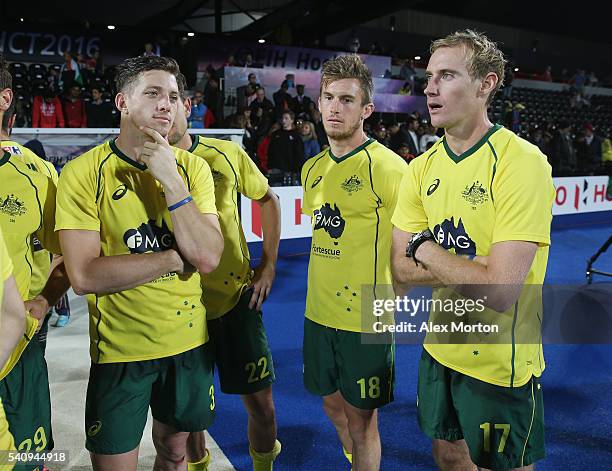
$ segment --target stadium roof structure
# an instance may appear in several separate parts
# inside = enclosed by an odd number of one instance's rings
[[[471,0],[434,2],[430,0],[386,0],[382,2],[359,0],[288,0],[105,0],[101,2],[84,2],[80,0],[64,0],[60,3],[36,0],[22,2],[7,0],[0,3],[0,24],[17,21],[21,18],[31,21],[67,25],[89,23],[94,26],[112,24],[145,30],[157,29],[168,30],[175,29],[207,34],[221,33],[244,38],[263,38],[285,25],[290,25],[294,37],[312,39],[353,27],[370,20],[403,9],[412,9],[545,33],[559,34],[574,38],[606,43],[612,42],[612,37],[609,33],[607,15],[598,13],[596,1],[584,7],[560,6],[559,2],[516,0],[505,2]]]

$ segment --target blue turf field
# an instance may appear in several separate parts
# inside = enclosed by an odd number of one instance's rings
[[[301,349],[308,255],[280,258],[276,282],[270,299],[266,302],[264,319],[273,353],[277,376],[274,392],[279,428],[279,438],[283,444],[283,451],[275,464],[275,470],[338,470],[349,469],[332,426],[323,414],[319,398],[306,393],[302,383],[302,358]],[[612,469],[612,345],[596,346],[556,346],[545,346],[547,368],[543,377],[547,449],[548,457],[538,466],[538,470],[595,470]],[[380,425],[383,448],[382,470],[434,470],[429,441],[418,429],[415,407],[417,368],[421,347],[402,345],[397,347],[395,402],[380,411]],[[603,224],[554,230],[546,283],[584,283],[585,262],[612,233],[612,221]],[[250,470],[251,466],[246,439],[246,417],[239,398],[218,393],[217,398],[217,419],[210,432],[237,470]],[[612,270],[612,248],[595,264],[603,269]],[[605,281],[601,277],[594,281]]]

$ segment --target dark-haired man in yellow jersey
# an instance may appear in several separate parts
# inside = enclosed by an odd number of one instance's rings
[[[240,394],[248,414],[248,428],[249,448],[255,471],[270,471],[281,447],[276,437],[276,420],[271,386],[275,378],[273,363],[262,320],[261,308],[270,291],[274,278],[280,234],[280,206],[277,197],[270,188],[266,179],[243,149],[234,142],[195,135],[191,136],[187,133],[187,119],[191,110],[191,100],[183,98],[184,106],[180,106],[169,137],[169,142],[204,159],[211,168],[215,185],[215,200],[224,239],[224,251],[217,269],[211,273],[203,276],[203,298],[222,391],[229,394]],[[255,200],[261,206],[263,235],[263,250],[261,263],[253,271],[250,266],[250,257],[238,211],[238,194]],[[207,462],[203,432],[191,434],[188,444],[189,470],[206,470]]]
[[[456,290],[484,303],[486,310],[469,313],[469,321],[497,325],[506,331],[508,341],[495,342],[502,337],[484,334],[441,342],[428,332],[420,363],[417,407],[420,427],[432,439],[434,459],[441,470],[496,469],[533,469],[533,463],[544,457],[544,431],[542,392],[539,378],[544,368],[539,330],[541,319],[541,285],[544,280],[550,242],[551,211],[554,194],[550,165],[538,148],[488,119],[487,107],[503,80],[505,59],[497,46],[482,34],[465,29],[433,42],[426,74],[428,82],[425,92],[433,127],[445,127],[445,136],[428,151],[413,161],[402,184],[394,216],[393,257],[394,276],[399,283],[453,286]],[[440,310],[431,309],[429,322],[436,323],[444,316]],[[442,287],[434,289],[434,298],[444,299],[450,288]],[[534,337],[525,338],[517,333],[529,329]]]
[[[397,155],[364,134],[363,121],[373,113],[371,73],[357,55],[334,58],[323,65],[319,105],[331,147],[307,161],[302,170],[302,183],[304,191],[303,211],[312,217],[313,236],[308,275],[304,338],[304,382],[308,391],[323,397],[323,409],[336,428],[346,455],[355,470],[378,470],[380,465],[381,447],[377,421],[377,409],[393,400],[394,366],[394,340],[392,335],[375,334],[366,328],[368,312],[362,312],[362,294],[376,293],[392,282],[390,263],[391,233],[391,217],[396,204],[399,185],[407,164]],[[370,343],[377,336],[378,344]]]
[[[176,113],[182,91],[177,81],[180,71],[177,63],[171,58],[152,56],[128,59],[117,67],[116,81],[118,93],[114,102],[121,113],[120,133],[117,138],[96,147],[68,163],[60,175],[57,200],[57,224],[66,265],[75,292],[88,295],[91,367],[86,404],[86,443],[95,470],[136,470],[139,445],[150,406],[153,418],[153,441],[157,451],[155,469],[185,469],[186,441],[189,433],[208,428],[214,417],[214,388],[212,382],[212,358],[209,345],[200,274],[212,271],[218,264],[224,246],[215,206],[213,178],[207,163],[185,151],[170,147],[166,140]]]

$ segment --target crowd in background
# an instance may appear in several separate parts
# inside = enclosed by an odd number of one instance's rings
[[[329,146],[320,114],[316,105],[316,98],[305,95],[305,86],[297,82],[294,74],[287,74],[277,90],[267,90],[259,84],[255,73],[249,73],[230,101],[222,88],[224,66],[260,67],[248,53],[239,59],[229,56],[223,66],[217,69],[209,65],[189,93],[192,100],[190,127],[195,129],[214,128],[236,128],[244,130],[243,144],[248,153],[274,184],[296,184],[303,163]],[[586,174],[607,171],[612,163],[611,127],[596,126],[587,119],[592,108],[610,107],[611,103],[597,104],[586,92],[586,87],[601,84],[595,74],[581,69],[571,76],[565,69],[557,77],[548,66],[531,78],[544,81],[560,81],[570,85],[563,111],[567,110],[567,118],[536,119],[528,114],[529,103],[524,103],[513,94],[514,66],[510,63],[506,71],[506,80],[498,98],[499,110],[491,110],[491,119],[502,124],[538,146],[548,158],[556,175]],[[114,105],[114,68],[105,66],[99,50],[91,56],[64,54],[64,63],[46,66],[42,64],[11,64],[15,85],[16,127],[65,128],[110,128],[118,126],[120,116]],[[433,145],[444,134],[416,112],[408,114],[375,113],[365,124],[366,133],[398,154],[408,163]],[[396,61],[395,75],[388,71],[385,77],[404,80],[398,93],[404,95],[423,95],[427,83],[417,72],[417,62],[412,59]],[[159,55],[159,48],[147,42],[141,55]],[[224,117],[228,102],[236,112]]]

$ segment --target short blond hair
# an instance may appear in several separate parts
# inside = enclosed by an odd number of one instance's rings
[[[320,93],[322,92],[323,86],[326,86],[335,81],[345,79],[357,79],[360,83],[363,96],[362,103],[364,105],[372,102],[373,88],[373,81],[371,72],[356,53],[351,55],[345,55],[336,57],[324,63],[322,70]]]
[[[487,106],[491,103],[495,95],[499,90],[503,83],[505,74],[504,70],[506,62],[503,53],[496,44],[483,34],[470,29],[457,31],[445,37],[432,42],[430,48],[430,53],[433,54],[436,50],[446,47],[462,47],[466,50],[467,67],[470,77],[474,79],[483,79],[491,72],[496,74],[499,80],[496,87],[490,94],[487,100]]]

